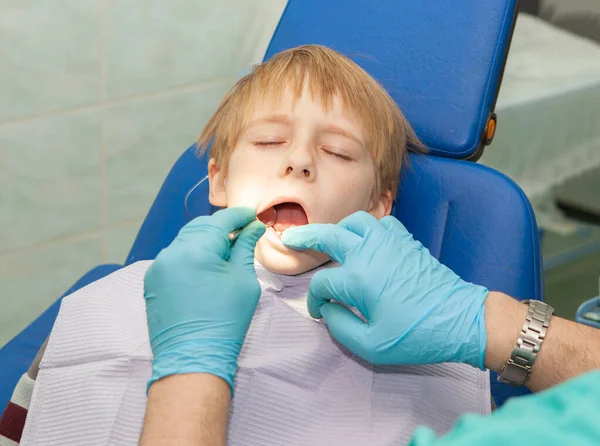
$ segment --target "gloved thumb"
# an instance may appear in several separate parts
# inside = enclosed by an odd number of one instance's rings
[[[355,298],[355,294],[347,291],[353,287],[348,283],[351,278],[343,266],[324,269],[316,273],[310,281],[307,304],[310,315],[314,318],[322,318],[321,308],[326,304],[333,300],[341,303],[349,307],[357,308],[365,315],[364,309],[358,303]]]
[[[231,248],[229,262],[234,263],[243,267],[253,267],[254,263],[254,254],[256,244],[265,232],[266,229],[264,224],[257,220],[252,222],[245,227],[243,229],[234,242]]]
[[[289,228],[283,233],[282,240],[283,244],[290,248],[300,250],[311,249],[323,252],[336,262],[342,264],[345,262],[347,253],[351,251],[362,242],[362,237],[338,225],[330,224],[313,224]]]
[[[354,354],[364,359],[368,359],[368,352],[365,352],[364,345],[359,341],[365,338],[366,331],[368,330],[369,326],[348,308],[338,303],[331,302],[323,305],[320,310],[321,314],[326,322],[331,335],[341,344]]]

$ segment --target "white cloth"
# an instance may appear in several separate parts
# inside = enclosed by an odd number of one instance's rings
[[[310,319],[284,303],[290,289],[307,290],[311,273],[294,277],[277,276],[257,267],[262,294],[240,357],[229,427],[229,445],[394,445],[406,443],[415,427],[424,423],[439,433],[447,432],[459,416],[465,412],[490,413],[489,375],[466,365],[444,364],[420,367],[374,367],[352,356],[332,340],[324,324]],[[23,445],[136,445],[141,431],[146,400],[145,385],[151,374],[152,355],[149,344],[143,296],[143,276],[150,262],[140,262],[123,269],[74,293],[64,299],[41,364],[22,441]]]
[[[532,203],[540,227],[567,235],[578,228],[560,216],[554,207],[554,195],[556,187],[593,169],[600,167],[600,46],[591,40],[574,35],[536,17],[521,13],[517,21],[496,108],[498,116],[498,126],[494,143],[486,149],[480,162],[506,174],[518,183]]]
[[[307,295],[308,285],[310,280],[316,271],[311,271],[307,273],[295,276],[285,276],[270,272],[255,260],[255,270],[263,291],[276,294],[281,300],[300,314],[307,318],[312,319],[308,311],[307,304]]]

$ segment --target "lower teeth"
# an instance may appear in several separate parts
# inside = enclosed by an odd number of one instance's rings
[[[275,233],[276,232],[279,235],[281,236],[283,232],[285,232],[286,229],[287,231],[287,229],[296,227],[296,225],[292,225],[294,224],[290,225],[289,227],[283,230],[279,231],[280,230],[275,230],[275,229],[271,227]]]

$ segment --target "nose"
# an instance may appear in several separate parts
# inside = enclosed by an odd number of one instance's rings
[[[307,180],[314,181],[316,177],[316,171],[314,163],[314,155],[312,152],[311,147],[307,144],[299,144],[290,146],[287,153],[282,166],[282,176],[293,176]]]

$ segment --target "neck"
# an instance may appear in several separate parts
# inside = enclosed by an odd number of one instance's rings
[[[265,293],[285,303],[302,315],[310,318],[307,307],[307,298],[310,281],[316,272],[323,268],[329,267],[330,264],[324,265],[309,271],[296,275],[292,276],[275,273],[267,269],[257,261],[255,259],[255,269],[264,297]]]

